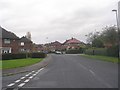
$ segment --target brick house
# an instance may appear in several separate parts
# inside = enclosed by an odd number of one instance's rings
[[[4,29],[5,28],[0,27],[0,32],[2,33],[2,37],[0,37],[0,53],[18,53],[19,51],[19,37],[18,37],[13,33]]]
[[[74,49],[79,49],[81,45],[84,45],[84,43],[80,41],[75,38],[70,38],[72,39],[66,40],[63,44],[63,49],[67,50]]]
[[[53,51],[51,52],[57,51],[61,51],[62,47],[62,44],[60,42],[56,41],[54,42],[52,42],[44,45],[47,51]]]
[[[35,44],[34,42],[33,47],[33,52],[41,52],[45,51],[44,45],[42,44]]]
[[[23,36],[24,37],[20,38],[19,43],[19,52],[21,53],[28,52],[32,52],[33,48],[33,42],[29,39],[28,38]]]

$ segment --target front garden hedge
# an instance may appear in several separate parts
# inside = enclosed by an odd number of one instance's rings
[[[2,54],[2,60],[9,60],[18,59],[31,58],[45,58],[47,55],[44,53],[22,53],[14,54],[8,53],[10,54]]]

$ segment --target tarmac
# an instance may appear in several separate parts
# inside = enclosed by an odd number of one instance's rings
[[[8,76],[17,74],[26,72],[30,72],[30,71],[39,69],[45,67],[50,63],[51,59],[51,55],[47,55],[47,57],[45,58],[40,62],[29,66],[17,68],[12,69],[2,70],[2,74],[3,78],[4,76]]]

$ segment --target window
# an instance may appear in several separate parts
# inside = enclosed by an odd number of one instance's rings
[[[21,46],[24,46],[24,42],[21,42]]]
[[[21,52],[24,52],[26,50],[24,49],[20,49]]]
[[[10,39],[4,39],[4,43],[6,44],[10,44]]]

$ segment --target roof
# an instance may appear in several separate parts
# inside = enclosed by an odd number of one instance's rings
[[[52,46],[61,45],[61,43],[57,41],[51,43]]]
[[[29,39],[23,36],[24,37],[20,38],[20,42],[24,42],[31,43],[33,42]]]
[[[15,34],[11,32],[6,30],[0,26],[0,32],[2,32],[2,38],[5,39],[19,39],[19,37],[15,35]]]
[[[80,44],[81,42],[75,38],[71,38],[71,39],[65,41],[63,44]]]

